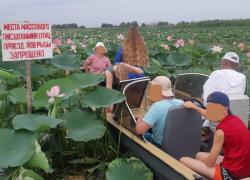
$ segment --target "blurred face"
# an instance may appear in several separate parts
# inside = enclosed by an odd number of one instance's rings
[[[105,48],[103,46],[99,46],[96,48],[96,52],[101,55],[105,52]]]
[[[209,102],[207,103],[206,112],[206,118],[211,121],[215,121],[214,122],[223,120],[224,118],[228,113],[228,107],[225,107],[220,104],[218,104]]]

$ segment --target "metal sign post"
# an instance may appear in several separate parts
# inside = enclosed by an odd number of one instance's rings
[[[50,23],[34,23],[26,21],[22,22],[2,22],[2,49],[3,61],[15,61],[26,60],[26,65],[27,99],[28,103],[27,108],[27,114],[32,114],[32,100],[31,77],[31,60],[38,59],[42,59],[53,58],[52,43],[51,27]]]

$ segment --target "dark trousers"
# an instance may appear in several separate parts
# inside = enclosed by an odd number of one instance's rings
[[[106,87],[106,82],[103,81],[98,84],[101,86]],[[118,84],[114,85],[112,85],[112,89],[113,89],[117,90]]]

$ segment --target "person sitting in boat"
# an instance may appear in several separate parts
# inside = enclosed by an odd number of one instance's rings
[[[98,85],[106,87],[110,89],[117,89],[117,86],[120,80],[124,80],[131,79],[133,78],[129,78],[128,73],[132,73],[140,75],[141,74],[143,74],[143,70],[141,68],[132,66],[128,64],[122,62],[120,63],[116,63],[106,68],[105,73],[104,71],[105,77],[105,79]],[[114,107],[112,106],[108,108],[106,108],[106,113],[108,113],[112,111],[112,107]]]
[[[250,176],[250,133],[248,129],[242,121],[238,116],[232,114],[229,105],[229,99],[227,95],[221,92],[214,92],[207,97],[207,106],[206,110],[198,107],[190,102],[185,102],[181,105],[189,109],[194,109],[198,112],[204,117],[212,121],[219,122],[218,126],[216,128],[212,149],[211,149],[210,153],[200,152],[196,154],[196,159],[194,159],[187,157],[180,158],[180,162],[196,172],[209,179],[221,180],[236,179],[241,179]],[[224,156],[219,156],[222,146],[224,149]]]
[[[155,102],[146,114],[147,115],[141,115],[137,118],[136,127],[136,133],[139,134],[144,134],[145,139],[154,145],[159,148],[161,148],[162,144],[163,134],[165,123],[169,108],[176,105],[180,105],[184,102],[183,101],[178,99],[173,98],[173,93],[171,89],[171,83],[170,79],[165,76],[157,76],[152,82],[152,84],[150,88],[150,97],[153,101],[157,101],[159,102]],[[158,96],[156,95],[160,95],[157,100],[152,99],[152,96]],[[152,128],[153,133],[152,134],[147,131],[151,128]],[[152,93],[152,88],[159,87],[157,91],[157,88]]]
[[[96,74],[104,74],[105,69],[109,66],[111,66],[111,63],[109,59],[105,56],[103,54],[107,52],[107,51],[103,43],[102,42],[98,42],[95,47],[95,48],[92,49],[95,54],[92,55],[87,58],[84,64],[85,73],[86,72],[88,72],[88,66],[90,66],[90,72]]]
[[[143,70],[143,74],[136,74],[132,72],[129,72],[128,77],[129,75],[129,79],[139,78],[141,77],[145,77],[144,67],[149,66],[149,60],[148,51],[144,41],[138,28],[134,26],[131,26],[129,30],[127,35],[123,43],[120,47],[115,57],[114,61],[115,63],[122,62],[126,63],[133,66],[139,67]]]
[[[227,52],[222,59],[222,68],[223,69],[214,71],[209,77],[209,78],[206,82],[203,87],[203,92],[204,102],[204,106],[206,106],[206,97],[211,93],[215,91],[220,91],[227,94],[232,94],[237,93],[242,94],[244,95],[246,84],[246,76],[243,74],[235,71],[239,64],[239,57],[236,53],[232,52]],[[202,137],[201,141],[207,141],[209,138],[209,127],[214,132],[216,127],[218,123],[211,122],[208,120],[206,118],[203,124],[203,130],[205,131],[205,135]]]

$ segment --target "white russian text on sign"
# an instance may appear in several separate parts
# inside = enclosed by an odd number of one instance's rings
[[[40,59],[53,58],[52,45],[51,31],[51,27],[50,23],[42,23],[22,22],[2,22],[2,57],[3,61],[10,61],[27,60]]]

